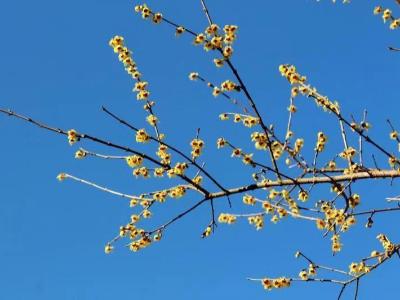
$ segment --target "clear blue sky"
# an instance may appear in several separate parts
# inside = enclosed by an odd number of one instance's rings
[[[263,231],[257,232],[243,221],[233,227],[219,226],[214,237],[204,240],[198,237],[209,220],[208,207],[200,209],[170,228],[161,243],[134,255],[120,244],[112,255],[106,256],[103,251],[104,244],[117,233],[120,225],[126,222],[132,212],[126,201],[72,182],[58,183],[55,178],[59,172],[64,171],[128,193],[138,193],[158,187],[153,181],[135,180],[123,163],[93,160],[76,161],[73,156],[76,149],[69,146],[65,138],[1,116],[0,245],[0,299],[67,299],[175,299],[336,299],[337,286],[299,283],[288,290],[265,292],[260,285],[246,281],[246,277],[294,275],[305,265],[293,258],[298,248],[317,260],[346,268],[347,264],[369,254],[372,249],[379,248],[374,236],[382,231],[399,242],[399,215],[376,218],[376,228],[364,231],[363,221],[351,232],[343,236],[344,249],[334,261],[329,251],[330,244],[311,224],[286,220],[278,225],[267,224]],[[212,56],[191,45],[191,39],[183,36],[177,40],[170,26],[153,26],[133,13],[133,2],[126,0],[4,1],[0,5],[0,26],[3,46],[0,51],[0,106],[10,108],[63,128],[73,128],[135,147],[132,134],[102,114],[99,106],[105,105],[139,126],[144,125],[144,114],[131,91],[132,83],[107,43],[114,34],[123,35],[146,79],[150,82],[162,128],[171,142],[189,151],[188,142],[194,135],[197,127],[202,127],[202,136],[209,143],[204,157],[208,167],[222,183],[232,187],[249,178],[238,161],[233,162],[226,151],[216,151],[213,146],[217,137],[224,136],[250,150],[248,130],[217,121],[218,113],[236,109],[221,99],[215,100],[204,86],[188,81],[187,74],[195,70],[217,83],[229,78],[227,70],[216,70],[211,63]],[[376,1],[354,1],[351,5],[333,4],[329,1],[295,0],[265,1],[209,1],[209,7],[216,22],[220,24],[237,24],[240,29],[233,59],[247,83],[268,123],[276,123],[278,131],[283,132],[286,121],[289,87],[277,70],[280,63],[293,63],[325,94],[340,100],[345,114],[360,117],[363,108],[368,108],[374,136],[387,147],[395,151],[395,145],[388,142],[385,120],[389,116],[400,128],[398,91],[400,56],[387,50],[387,45],[400,46],[400,31],[392,32],[372,11]],[[318,130],[337,135],[339,127],[331,116],[322,113],[305,99],[298,103],[300,112],[294,122],[311,150]],[[386,298],[399,293],[399,261],[394,260],[361,282],[360,299]],[[147,1],[151,8],[162,11],[164,15],[200,32],[207,25],[199,1]],[[357,185],[363,198],[363,208],[374,206],[385,207],[384,197],[400,194],[398,187],[386,184]],[[196,196],[192,195],[155,211],[149,227],[157,225],[196,201]],[[112,154],[120,154],[95,145],[83,143],[86,148]],[[311,200],[329,197],[327,190],[320,189]],[[240,198],[233,198],[235,213],[243,210]],[[341,141],[332,137],[329,147],[337,149]],[[226,210],[225,200],[217,204],[218,212]],[[395,1],[386,1],[393,7]]]

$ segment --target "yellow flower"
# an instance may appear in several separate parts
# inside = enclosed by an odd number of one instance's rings
[[[192,80],[197,80],[199,76],[199,74],[195,72],[193,72],[189,74],[189,79]]]
[[[142,18],[144,19],[148,18],[151,14],[151,10],[148,8],[146,4],[145,3],[142,7],[141,14],[142,12]]]
[[[216,36],[211,39],[211,43],[214,48],[222,48],[222,44],[223,40],[221,36]]]
[[[279,219],[277,215],[275,215],[271,218],[271,222],[275,224],[279,221]]]
[[[151,114],[146,117],[146,121],[152,126],[156,126],[157,122],[158,122],[158,118],[155,115]]]
[[[124,42],[124,38],[121,36],[115,36],[109,41],[109,45],[113,48],[115,49],[115,48],[119,46],[123,47]]]
[[[221,95],[221,90],[217,87],[215,87],[214,86],[213,91],[212,93],[214,97],[217,97],[220,93]]]
[[[390,134],[390,138],[393,140],[397,140],[398,136],[398,132],[396,131],[392,131]]]
[[[309,196],[307,191],[303,190],[302,189],[299,193],[298,198],[300,201],[304,202],[308,200]]]
[[[130,201],[130,207],[134,207],[138,204],[138,200],[134,198],[133,197]]]
[[[393,30],[399,28],[400,24],[400,19],[397,19],[393,20],[390,24],[389,28]]]
[[[154,171],[154,176],[157,177],[162,177],[164,173],[165,169],[164,171],[164,168],[160,167],[161,168],[155,168]]]
[[[243,196],[243,203],[247,205],[255,205],[256,202],[255,197],[254,197],[250,195],[247,194]]]
[[[218,222],[222,223],[231,224],[235,223],[237,218],[236,217],[236,216],[228,214],[221,213],[218,218]]]
[[[214,35],[218,32],[219,28],[220,27],[216,24],[212,24],[206,28],[205,33],[208,35]]]
[[[360,201],[360,196],[358,194],[354,194],[350,197],[349,198],[349,206],[352,208],[354,208],[359,205]]]
[[[226,140],[223,138],[219,138],[217,141],[217,148],[219,149],[225,146],[226,144]]]
[[[105,251],[106,254],[110,254],[112,252],[113,248],[113,246],[112,245],[108,243],[105,247],[104,251]]]
[[[376,6],[374,9],[374,14],[376,15],[382,13],[383,9],[381,6]]]
[[[185,28],[181,26],[180,26],[176,28],[175,35],[178,36],[179,36],[185,32]]]
[[[206,237],[210,236],[212,232],[212,230],[211,226],[208,226],[204,231],[202,235],[203,238]]]
[[[151,93],[147,90],[141,90],[137,95],[137,100],[144,100],[148,99],[148,98],[150,94]]]
[[[147,85],[148,87],[148,82],[142,81],[138,82],[136,82],[134,87],[133,91],[141,91],[146,90]]]
[[[83,159],[85,156],[86,158],[87,152],[81,149],[77,151],[76,150],[75,157],[77,159]]]
[[[238,90],[238,86],[233,82],[229,80],[227,80],[222,83],[221,84],[221,90],[224,91],[229,91]]]
[[[392,17],[392,13],[391,10],[387,9],[386,8],[383,12],[382,19],[383,17],[384,22],[385,22]]]
[[[62,181],[66,179],[67,177],[68,176],[64,173],[61,173],[57,176],[57,180]]]
[[[150,218],[152,216],[152,212],[151,214],[150,210],[146,210],[148,209],[144,210],[143,210],[142,214],[144,218]]]
[[[156,24],[157,24],[161,23],[162,19],[163,18],[161,13],[157,13],[153,15],[153,17],[152,21]]]
[[[155,234],[153,238],[154,241],[160,241],[162,237],[162,236],[161,232],[159,232]]]
[[[138,215],[133,214],[132,216],[131,214],[131,223],[136,223],[140,220],[140,216]]]
[[[246,154],[244,155],[242,160],[244,164],[248,165],[253,164],[253,162],[252,158],[253,154]]]
[[[321,230],[325,229],[326,225],[325,221],[321,219],[317,219],[316,222],[317,228]]]
[[[353,262],[353,264],[352,262],[349,266],[349,272],[353,274],[356,274],[358,269],[358,264]]]
[[[72,145],[79,141],[80,140],[80,136],[78,136],[78,133],[73,129],[72,129],[67,132],[67,134],[68,140],[70,145]]]
[[[237,157],[241,156],[242,152],[242,150],[238,148],[234,148],[236,149],[233,149],[231,156],[232,157]]]
[[[146,129],[141,129],[137,131],[136,136],[136,141],[140,143],[145,143],[149,141],[150,139],[150,137],[145,130]]]
[[[218,59],[216,58],[213,60],[215,65],[217,66],[215,67],[222,67],[224,65],[224,61],[226,60],[222,59]]]
[[[132,155],[134,156],[129,156],[125,158],[125,159],[127,163],[130,167],[136,167],[141,165],[143,161],[143,157],[136,155]]]
[[[194,42],[195,45],[199,45],[204,43],[206,39],[206,36],[202,33],[199,34],[195,37]]]
[[[331,239],[332,241],[332,252],[337,252],[341,251],[342,244],[340,242],[340,236],[338,234],[334,234]]]
[[[316,274],[316,268],[313,264],[309,264],[308,273],[309,276],[315,276]]]
[[[223,56],[226,58],[230,58],[232,56],[233,52],[233,48],[230,46],[226,46],[225,48],[224,46],[223,52]]]
[[[265,278],[261,280],[262,284],[264,288],[265,289],[270,290],[274,287],[273,280],[268,278]]]
[[[304,270],[299,273],[299,277],[300,279],[305,281],[308,280],[308,272]]]

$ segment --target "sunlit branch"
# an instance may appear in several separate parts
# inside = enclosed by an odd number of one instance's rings
[[[159,166],[167,169],[171,169],[171,166],[162,164],[157,160],[143,153],[141,153],[128,147],[119,145],[90,135],[81,133],[77,133],[77,136],[81,139],[85,139],[113,148],[121,150],[138,155],[151,162]],[[51,131],[60,134],[64,135],[68,135],[68,132],[59,128],[52,127],[37,121],[33,120],[32,118],[21,115],[14,112],[10,110],[0,109],[0,113],[6,114],[6,115],[15,117],[17,118],[33,124],[43,129]],[[200,192],[205,195],[209,195],[209,192],[198,184],[192,181],[191,179],[184,175],[177,175],[182,179],[192,185]]]

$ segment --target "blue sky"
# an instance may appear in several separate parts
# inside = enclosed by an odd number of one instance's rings
[[[55,178],[59,172],[64,171],[128,193],[138,194],[159,187],[157,182],[134,179],[124,163],[88,159],[80,162],[74,159],[75,147],[70,147],[65,138],[1,116],[0,125],[2,132],[1,150],[0,213],[0,299],[7,299],[230,299],[291,299],[295,297],[313,299],[336,299],[337,286],[299,283],[288,290],[265,292],[260,285],[246,281],[246,277],[296,275],[305,265],[293,258],[299,248],[316,260],[346,268],[349,263],[369,254],[372,249],[380,248],[374,236],[383,231],[398,242],[400,236],[393,226],[400,221],[398,215],[377,216],[375,228],[365,231],[362,220],[353,231],[343,236],[344,250],[333,260],[329,251],[330,244],[312,224],[287,220],[278,225],[267,224],[263,231],[257,232],[243,221],[231,227],[220,226],[212,238],[203,240],[198,237],[209,221],[208,207],[201,208],[168,229],[162,242],[134,255],[120,244],[112,255],[106,256],[103,251],[104,244],[118,232],[118,228],[127,221],[132,211],[126,201],[72,182],[58,183]],[[221,98],[216,100],[203,85],[187,81],[188,72],[197,71],[215,83],[232,77],[226,69],[215,69],[212,63],[213,56],[191,45],[190,37],[175,38],[173,30],[165,25],[154,26],[134,14],[132,1],[73,0],[69,1],[23,1],[3,1],[0,5],[0,24],[3,42],[0,58],[0,107],[6,107],[66,129],[72,128],[134,147],[134,135],[103,114],[99,109],[103,104],[140,127],[144,126],[144,113],[131,90],[133,85],[108,45],[109,39],[116,34],[123,35],[146,79],[157,102],[156,109],[169,142],[190,151],[188,144],[199,126],[203,138],[208,142],[204,156],[208,168],[224,185],[232,187],[249,180],[248,174],[237,161],[230,160],[228,151],[217,151],[213,146],[217,137],[223,136],[251,151],[247,129],[218,121],[218,113],[236,110]],[[327,0],[320,3],[309,0],[253,1],[223,1],[208,4],[217,24],[238,24],[239,32],[233,60],[246,82],[267,122],[276,124],[277,131],[282,133],[286,125],[289,86],[277,71],[281,63],[294,63],[322,93],[340,101],[345,115],[360,118],[363,108],[368,109],[374,137],[394,152],[396,146],[388,140],[386,118],[391,118],[399,128],[398,111],[399,54],[387,51],[387,45],[400,46],[399,33],[391,31],[372,11],[376,1],[354,1],[351,5],[333,4]],[[332,135],[331,149],[339,149],[338,126],[331,116],[323,113],[307,99],[298,100],[299,113],[295,120],[296,133],[306,138],[306,149],[312,149],[316,133],[322,130]],[[149,6],[168,17],[197,31],[207,26],[199,1],[148,1]],[[361,282],[360,299],[373,299],[390,296],[400,292],[396,279],[399,273],[398,261],[394,260]],[[400,194],[396,181],[391,188],[387,182],[356,185],[364,200],[362,208],[387,206],[384,197]],[[147,226],[156,226],[197,201],[195,194],[154,210],[155,215]],[[122,154],[84,141],[81,146],[104,153]],[[311,200],[329,197],[328,189],[318,189]],[[232,212],[244,211],[237,196]],[[219,212],[228,209],[224,200],[216,204]],[[344,299],[352,297],[350,288]],[[394,9],[394,1],[387,1]]]

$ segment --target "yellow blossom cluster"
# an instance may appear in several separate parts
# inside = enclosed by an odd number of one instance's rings
[[[275,212],[275,209],[274,208],[269,201],[263,201],[262,203],[262,207],[266,212],[267,213],[271,214]]]
[[[276,141],[275,141],[271,143],[271,148],[274,159],[278,160],[281,156],[283,154],[283,150],[284,150],[283,146],[280,142]]]
[[[369,273],[371,271],[370,267],[366,265],[364,261],[362,261],[358,263],[354,263],[354,262],[349,265],[349,273],[354,275],[358,276],[365,273]]]
[[[176,186],[175,188],[169,189],[168,194],[171,198],[180,198],[185,195],[186,191],[186,187],[182,186]]]
[[[196,138],[197,139],[193,139],[190,144],[192,148],[191,155],[192,155],[192,159],[194,159],[198,158],[201,154],[204,147],[204,141],[200,139]]]
[[[200,185],[202,183],[203,179],[203,177],[201,176],[197,176],[193,178],[192,181],[196,184]]]
[[[168,195],[168,191],[164,190],[163,191],[159,191],[154,193],[153,195],[153,199],[158,202],[162,203],[165,202],[166,198]]]
[[[317,219],[316,224],[317,228],[322,230],[325,229],[330,231],[334,230],[335,226],[339,227],[341,232],[347,231],[350,227],[356,223],[356,218],[353,216],[346,216],[344,209],[339,209],[333,208],[329,202],[322,202],[320,209],[325,215],[325,219]],[[358,194],[353,194],[356,195]]]
[[[223,113],[219,115],[220,120],[226,121],[224,120],[229,120],[229,115],[233,115],[233,121],[236,123],[242,122],[244,126],[251,128],[251,127],[256,126],[260,122],[259,118],[248,115],[241,114],[235,113]]]
[[[163,18],[161,13],[153,13],[150,9],[146,4],[141,4],[143,5],[136,5],[135,8],[135,12],[139,13],[141,14],[143,19],[148,19],[151,17],[152,17],[152,21],[156,24],[162,23],[161,22]]]
[[[335,253],[341,251],[342,245],[340,241],[340,236],[338,234],[334,234],[331,238],[332,244],[332,252]]]
[[[256,149],[260,150],[264,150],[268,149],[267,135],[265,133],[257,132],[253,132],[251,135],[251,141],[254,142],[254,145]]]
[[[124,38],[120,36],[115,36],[110,40],[109,44],[118,55],[119,60],[123,63],[126,71],[132,78],[136,80],[133,90],[133,92],[136,92],[136,96],[137,100],[142,100],[146,102],[143,106],[143,109],[148,112],[149,115],[147,116],[146,120],[151,126],[156,127],[158,122],[158,118],[154,115],[152,110],[152,106],[154,106],[154,101],[149,101],[150,92],[148,89],[148,82],[141,80],[141,74],[138,69],[135,61],[133,60],[131,51],[124,45]],[[146,5],[143,5],[136,8],[141,12],[143,16],[147,16],[146,18],[152,14]],[[162,18],[160,14],[153,14],[153,21],[157,20],[161,20]],[[164,136],[163,134],[159,134],[158,137],[161,140]]]
[[[353,147],[347,147],[347,149],[346,149],[339,154],[339,155],[341,158],[349,160],[352,159],[357,152]]]
[[[262,286],[263,284],[264,289],[268,290],[272,290],[274,288],[278,289],[279,288],[283,288],[290,287],[291,280],[289,278],[281,277],[279,278],[272,279],[268,278],[265,278],[261,280]]]
[[[163,167],[158,167],[160,168],[155,168],[153,172],[154,177],[163,177],[165,170]]]
[[[132,225],[138,221],[140,217],[137,215],[132,215],[131,220],[132,218],[132,223],[120,227],[119,235],[120,237],[124,237],[128,236],[131,240],[133,240],[129,245],[129,249],[134,252],[136,252],[144,248],[148,247],[151,243],[152,241],[150,236],[146,233],[144,229],[139,228],[134,225]],[[107,251],[111,252],[112,248],[113,247],[109,244],[107,244],[105,250],[107,254]]]
[[[165,202],[167,197],[174,198],[179,198],[183,196],[186,192],[186,187],[184,186],[176,186],[171,188],[154,192],[152,194],[152,199],[149,200],[152,201],[156,201],[160,203],[164,203]],[[141,203],[143,207],[149,207],[150,203],[149,201],[146,203]]]
[[[168,170],[167,173],[168,177],[170,178],[174,177],[178,175],[184,175],[185,170],[188,168],[188,164],[184,162],[185,163],[176,163],[174,167]]]
[[[142,81],[138,81],[137,83],[136,81],[133,91],[138,93],[136,95],[137,100],[146,100],[149,98],[150,94],[149,90],[147,90],[148,84],[148,82]]]
[[[297,72],[296,67],[292,65],[285,64],[279,66],[279,70],[282,76],[286,78],[292,86],[298,87],[298,92],[303,95],[314,98],[317,105],[322,107],[326,111],[335,112],[333,113],[339,114],[340,112],[339,103],[330,101],[327,96],[323,96],[318,93],[316,88],[313,88],[306,84],[306,77],[301,75]]]
[[[203,45],[204,51],[217,50],[222,54],[222,58],[218,58],[214,59],[214,62],[217,67],[222,67],[225,61],[231,57],[233,53],[232,45],[236,38],[236,34],[238,27],[235,25],[225,25],[222,32],[217,24],[211,24],[205,29],[204,33],[200,33],[196,35],[193,41],[193,45]],[[184,27],[176,27],[176,34],[180,34],[184,32]]]
[[[221,86],[221,90],[224,91],[232,91],[236,90],[236,91],[240,90],[240,87],[236,84],[233,82],[229,80],[225,80],[227,81],[222,82],[220,86]]]
[[[147,247],[151,244],[152,240],[149,236],[145,235],[143,236],[137,240],[134,241],[129,244],[129,249],[134,252],[136,252]]]
[[[129,156],[125,158],[127,164],[131,167],[136,167],[140,166],[143,162],[143,157],[138,155],[132,155],[134,156]]]
[[[161,163],[165,165],[169,165],[171,162],[171,154],[167,152],[168,148],[166,145],[162,144],[160,144],[156,153],[157,156],[161,159]]]
[[[358,194],[352,194],[349,198],[348,200],[350,208],[354,208],[360,204],[360,195]]]
[[[141,75],[137,68],[137,66],[131,55],[131,51],[124,45],[124,38],[121,36],[115,36],[110,40],[109,44],[113,49],[116,54],[118,54],[118,58],[123,64],[127,73],[133,77],[134,79],[139,80]]]
[[[400,27],[400,18],[397,18],[393,17],[392,12],[390,9],[385,9],[381,6],[376,6],[374,9],[374,14],[377,15],[382,14],[382,18],[385,24],[387,21],[391,21],[390,25],[389,26],[392,30],[396,29]]]
[[[218,218],[218,222],[222,223],[231,224],[235,223],[237,219],[237,217],[233,215],[224,213],[221,213]]]
[[[326,142],[327,142],[327,137],[323,132],[319,132],[318,135],[317,141],[315,149],[316,152],[322,152],[324,150]]]
[[[155,127],[158,121],[158,119],[155,115],[151,114],[150,114],[146,117],[146,121],[152,126]]]
[[[297,139],[296,139],[292,153],[294,155],[295,155],[299,154],[304,145],[304,139],[300,138],[299,138]]]
[[[303,202],[306,202],[307,201],[309,197],[309,193],[305,190],[300,190],[298,195],[298,199]]]
[[[149,141],[150,140],[150,136],[148,134],[145,129],[141,129],[136,132],[136,142],[141,143],[145,143]]]
[[[147,178],[150,176],[149,169],[146,167],[141,167],[139,168],[135,168],[133,171],[133,175],[135,175],[137,177],[142,176],[140,177]]]
[[[72,145],[79,141],[80,139],[80,137],[76,131],[77,130],[72,129],[67,132],[67,136],[69,144]]]
[[[386,235],[382,234],[379,234],[377,237],[377,238],[381,244],[385,251],[385,253],[387,256],[391,256],[394,252],[395,248],[395,245],[388,239]]]
[[[315,265],[313,264],[309,264],[308,271],[308,275],[311,276],[315,276],[317,273],[316,269],[317,269]]]
[[[255,206],[256,201],[255,197],[251,195],[247,194],[245,194],[242,199],[244,204],[253,206],[254,204]]]
[[[303,270],[299,273],[299,278],[304,281],[307,281],[309,279],[309,275],[308,272],[309,271]]]
[[[263,215],[259,214],[261,215],[252,216],[248,217],[248,221],[250,225],[254,225],[257,231],[263,228],[264,226],[264,219]]]

